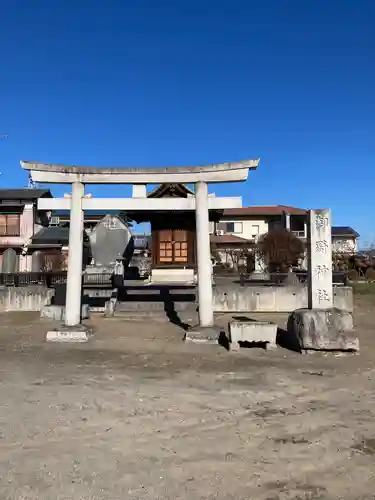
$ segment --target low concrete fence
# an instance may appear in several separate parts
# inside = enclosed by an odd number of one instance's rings
[[[25,287],[8,287],[0,288],[0,312],[15,311],[40,311],[43,305],[50,303],[51,298],[54,294],[54,289],[50,289],[42,285],[30,285]]]
[[[234,284],[215,286],[213,290],[213,307],[215,312],[288,312],[307,307],[307,287],[250,286],[246,287]],[[0,288],[0,312],[13,311],[40,311],[43,305],[49,304],[55,291],[42,285],[31,285],[24,287],[8,287]],[[338,308],[349,312],[353,312],[353,293],[351,287],[339,286],[333,288],[334,294],[334,306]],[[97,294],[102,297],[102,292]],[[104,294],[108,296],[108,291]]]
[[[229,285],[215,286],[213,289],[213,307],[215,312],[291,312],[297,309],[308,307],[308,300],[307,287],[297,286],[298,287],[288,286],[282,287],[274,286],[242,286],[234,284]],[[353,312],[353,293],[351,287],[341,286],[333,287],[334,297],[334,306],[349,312]]]

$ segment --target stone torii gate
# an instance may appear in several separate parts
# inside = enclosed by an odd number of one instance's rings
[[[38,209],[45,210],[70,209],[69,249],[65,322],[66,335],[73,339],[75,330],[82,333],[81,316],[82,254],[84,210],[120,210],[124,211],[151,210],[158,211],[195,210],[196,215],[199,319],[197,338],[204,340],[204,330],[211,329],[214,325],[212,301],[212,294],[209,225],[209,209],[239,208],[243,205],[240,197],[208,197],[208,183],[238,182],[247,180],[249,170],[256,170],[260,159],[255,159],[233,163],[214,164],[206,166],[154,168],[104,168],[71,166],[21,161],[22,168],[29,171],[33,182],[64,184],[72,184],[72,193],[71,198],[38,199]],[[195,198],[151,199],[146,197],[146,184],[162,184],[165,183],[195,184]],[[133,184],[133,198],[85,198],[84,193],[84,184]]]

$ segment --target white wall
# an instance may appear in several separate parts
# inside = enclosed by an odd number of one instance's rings
[[[220,223],[234,223],[234,231],[225,231],[225,234],[231,234],[248,239],[254,239],[254,237],[263,235],[268,232],[268,222],[263,218],[259,218],[254,217],[243,220],[237,219],[232,219],[224,218],[226,219],[221,219]]]
[[[333,236],[332,239],[332,250],[336,252],[343,252],[354,253],[357,251],[357,247],[356,238],[348,238],[337,236]]]

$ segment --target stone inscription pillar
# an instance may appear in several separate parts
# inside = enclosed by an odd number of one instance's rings
[[[211,257],[209,227],[208,196],[208,187],[206,182],[198,182],[195,184],[196,204],[196,229],[197,247],[198,281],[199,318],[201,328],[213,326],[214,321],[213,314],[213,304],[211,268]]]
[[[67,282],[65,322],[66,326],[75,326],[79,324],[81,320],[82,270],[83,244],[83,227],[84,213],[82,209],[82,201],[84,194],[84,185],[78,182],[72,183],[72,190],[70,216],[69,243],[68,265]]]
[[[331,212],[329,208],[322,210],[311,210],[309,213],[308,236],[309,271],[308,294],[308,305],[309,309],[325,309],[333,307],[332,267],[332,251],[331,228]]]

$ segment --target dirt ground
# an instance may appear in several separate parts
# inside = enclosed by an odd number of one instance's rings
[[[39,320],[35,313],[0,314],[0,500],[41,499],[55,500],[194,499],[321,500],[367,500],[375,498],[375,373],[374,298],[362,297],[357,303],[355,316],[361,344],[361,355],[299,354],[280,348],[273,352],[242,348],[240,353],[229,353],[221,347],[183,343],[183,331],[172,324],[132,322],[96,317],[92,320],[96,333],[89,343],[77,345],[45,344],[43,335],[52,324]],[[282,327],[286,316],[275,317]],[[224,326],[229,318],[220,316],[219,320]]]

